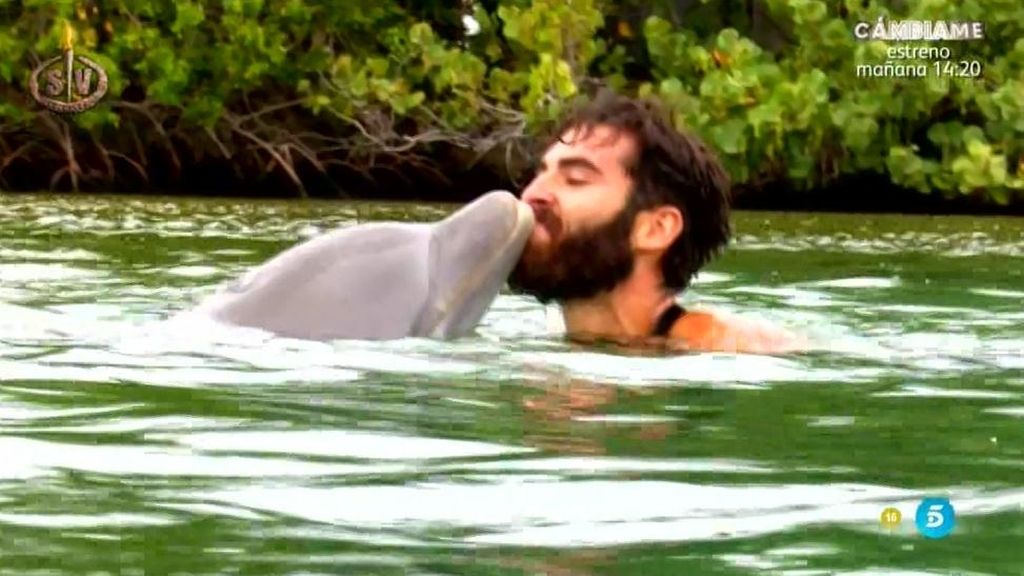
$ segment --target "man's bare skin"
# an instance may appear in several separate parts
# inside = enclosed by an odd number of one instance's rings
[[[778,354],[798,352],[806,349],[806,343],[802,338],[779,327],[741,317],[730,317],[706,311],[692,311],[676,322],[670,334],[672,340],[681,344],[688,350],[760,354]]]

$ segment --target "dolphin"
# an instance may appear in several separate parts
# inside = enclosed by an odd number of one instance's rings
[[[281,336],[311,340],[357,339],[380,340],[414,337],[449,339],[471,334],[497,295],[519,259],[534,225],[534,211],[507,191],[491,191],[437,223],[375,222],[337,229],[287,249],[207,298],[193,311],[227,324],[263,329]]]

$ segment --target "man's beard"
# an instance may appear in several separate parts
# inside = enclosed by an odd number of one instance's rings
[[[631,247],[631,233],[637,211],[627,204],[612,221],[595,228],[585,229],[573,234],[564,236],[553,236],[549,245],[543,248],[531,250],[528,246],[509,279],[509,286],[513,291],[533,296],[543,303],[587,299],[612,289],[629,276],[633,270],[634,258]],[[538,218],[538,226],[542,225],[544,218]]]

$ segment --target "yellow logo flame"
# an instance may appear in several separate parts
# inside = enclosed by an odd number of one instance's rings
[[[72,49],[73,43],[73,30],[69,22],[65,20],[63,33],[61,41],[61,46],[62,50],[67,51]]]

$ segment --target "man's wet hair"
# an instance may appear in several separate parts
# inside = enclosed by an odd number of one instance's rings
[[[626,208],[631,220],[641,211],[668,204],[679,209],[683,217],[683,230],[663,256],[661,266],[665,288],[677,292],[686,289],[698,271],[724,249],[731,235],[730,214],[730,179],[715,153],[696,136],[675,128],[667,112],[658,101],[646,98],[629,98],[604,88],[592,98],[577,105],[555,130],[553,139],[559,139],[567,133],[573,133],[576,138],[586,138],[597,125],[611,127],[616,135],[631,134],[637,142],[637,154],[626,167],[634,185]]]

